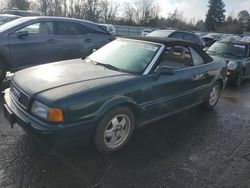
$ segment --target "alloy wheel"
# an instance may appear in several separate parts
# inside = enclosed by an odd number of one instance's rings
[[[124,142],[127,138],[129,134],[131,126],[131,124],[130,120],[128,116],[124,114],[119,114],[112,118],[107,125],[104,131],[104,142],[106,146],[113,149],[114,148],[116,148],[123,144]]]
[[[212,90],[210,94],[209,102],[211,106],[214,106],[217,102],[219,97],[220,89],[218,85],[215,85]]]

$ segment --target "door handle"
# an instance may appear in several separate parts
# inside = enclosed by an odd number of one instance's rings
[[[84,42],[87,43],[91,43],[92,41],[92,39],[85,39]]]
[[[47,43],[56,43],[56,40],[54,39],[51,39],[47,40]]]

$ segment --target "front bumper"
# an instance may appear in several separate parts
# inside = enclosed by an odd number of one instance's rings
[[[80,138],[85,140],[89,140],[93,134],[96,126],[97,125],[97,121],[85,122],[80,122],[72,124],[63,125],[51,125],[47,123],[37,119],[28,113],[16,104],[10,96],[9,94],[9,90],[8,88],[5,92],[4,99],[4,114],[6,119],[8,120],[12,127],[16,124],[20,126],[30,135],[36,136],[37,137],[42,138],[47,137],[45,138],[60,139],[67,140],[68,138],[71,140],[76,138],[76,139]]]

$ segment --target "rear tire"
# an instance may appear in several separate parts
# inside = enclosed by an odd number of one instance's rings
[[[0,85],[5,78],[6,76],[6,69],[2,62],[0,62]]]
[[[207,97],[204,103],[204,107],[209,110],[213,109],[216,105],[219,99],[221,92],[222,87],[220,83],[216,81],[211,88]]]
[[[124,106],[120,106],[113,109],[106,113],[100,122],[96,130],[94,138],[94,142],[96,147],[98,151],[105,154],[106,153],[110,153],[119,150],[125,146],[127,144],[131,137],[135,127],[135,120],[134,113],[127,107]]]

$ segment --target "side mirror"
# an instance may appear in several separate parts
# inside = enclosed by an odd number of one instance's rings
[[[175,75],[175,68],[168,66],[163,66],[159,67],[155,73],[155,76],[153,76],[157,79],[162,75]]]
[[[28,36],[29,35],[28,31],[17,31],[16,34],[18,38],[22,38]]]

